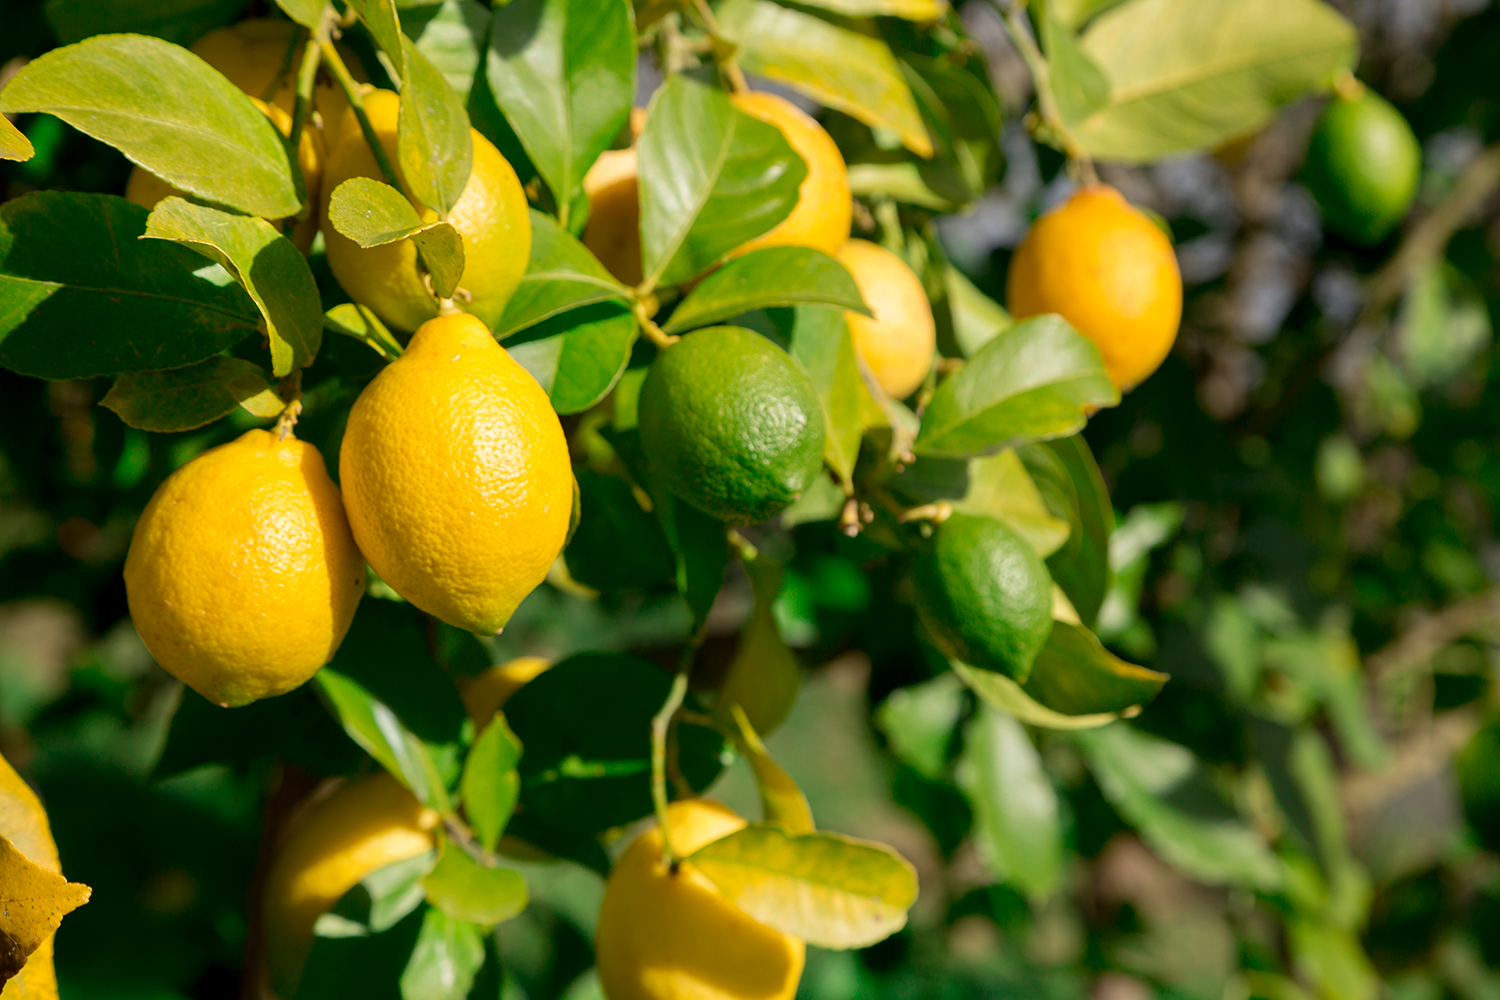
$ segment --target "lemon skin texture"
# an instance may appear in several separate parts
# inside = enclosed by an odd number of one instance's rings
[[[636,839],[614,865],[608,880],[596,933],[596,959],[601,984],[608,1000],[791,1000],[795,995],[805,959],[804,943],[757,922],[722,896],[708,879],[684,861],[674,875],[663,862],[661,830],[654,827]],[[673,846],[683,856],[746,826],[746,821],[718,803],[692,799],[670,805],[666,814]]]
[[[1103,184],[1082,188],[1066,204],[1039,217],[1013,256],[1007,278],[1007,302],[1016,320],[1056,312],[1098,348],[1110,378],[1123,391],[1134,387],[1156,370],[1170,351],[1179,327],[1182,307],[1181,277],[1169,238],[1146,216],[1129,205],[1117,191]]]
[[[905,399],[923,383],[932,365],[936,347],[936,331],[932,308],[919,278],[901,258],[875,243],[853,238],[835,253],[853,278],[874,317],[845,312],[853,344],[883,390],[894,399]]]
[[[237,706],[297,688],[331,659],[345,635],[365,587],[365,563],[353,539],[337,486],[329,479],[321,456],[313,444],[253,429],[232,442],[204,452],[169,476],[153,495],[135,528],[123,571],[131,615],[142,641],[162,667],[217,705]]]
[[[1353,242],[1366,246],[1380,242],[1406,214],[1418,189],[1422,164],[1421,149],[1408,123],[1396,109],[1375,92],[1366,89],[1357,97],[1336,96],[1323,112],[1310,143],[1302,178],[1322,209],[1328,227]]]
[[[454,301],[493,328],[523,276],[529,260],[531,230],[526,197],[513,168],[486,138],[472,128],[473,166],[467,184],[447,218],[462,236],[466,263],[459,285],[470,298],[456,297]],[[419,275],[416,246],[408,239],[366,249],[339,234],[327,220],[328,203],[340,183],[355,176],[384,179],[352,111],[348,111],[337,143],[331,149],[323,183],[319,217],[325,239],[328,264],[341,285],[355,301],[372,309],[391,327],[409,332],[438,315],[440,306]],[[363,97],[364,108],[391,164],[400,172],[397,155],[399,97],[390,91],[373,90]],[[420,217],[435,220],[435,213],[414,203]]]
[[[726,523],[743,525],[766,521],[796,500],[821,470],[825,430],[816,388],[797,362],[768,339],[740,327],[719,327],[693,332],[660,353],[643,381],[639,402],[639,439],[653,471],[674,495]]]
[[[821,125],[795,105],[780,96],[765,92],[744,92],[733,96],[732,101],[737,109],[779,129],[793,149],[806,163],[807,173],[799,188],[798,202],[788,217],[767,233],[748,242],[734,252],[736,256],[754,249],[773,246],[806,246],[834,254],[848,241],[852,219],[852,198],[846,165],[837,146]]]
[[[461,696],[468,715],[476,727],[476,733],[482,731],[515,692],[551,666],[551,661],[543,657],[524,656],[491,667],[461,684]]]
[[[323,138],[317,130],[304,128],[299,139],[298,162],[307,190],[308,201],[316,205],[327,154]],[[130,174],[125,189],[125,198],[151,210],[163,199],[170,196],[190,197],[139,166],[134,166]],[[318,229],[316,213],[310,213],[308,218],[297,224],[287,235],[304,255],[309,251]],[[284,136],[290,136],[293,119],[281,108],[252,97],[252,101],[273,123]]]
[[[614,277],[630,287],[638,286],[643,279],[639,225],[640,217],[637,172],[637,154],[634,148],[603,152],[584,177],[583,186],[590,203],[590,216],[580,239]]]
[[[46,814],[36,795],[4,758],[0,755],[0,837],[4,837],[30,861],[49,871],[61,874],[61,866]],[[50,934],[28,958],[21,970],[0,989],[0,1000],[56,1000],[58,993],[53,960],[54,936]]]
[[[480,634],[495,634],[503,627],[520,601],[541,582],[564,545],[573,505],[573,481],[566,440],[550,401],[533,377],[503,350],[480,320],[466,313],[430,320],[418,329],[405,352],[372,380],[353,405],[341,447],[340,476],[351,527],[373,569],[403,598],[447,623]]]
[[[390,774],[384,772],[339,786],[332,794],[315,801],[291,821],[267,876],[263,913],[267,963],[272,987],[282,999],[293,995],[311,946],[314,925],[343,895],[374,870],[432,849],[440,816],[422,804]]]
[[[914,561],[918,616],[931,640],[944,654],[977,668],[998,671],[1023,682],[1051,632],[1052,581],[1045,564],[1030,545],[1004,522],[991,518],[956,513],[936,528],[930,543]]]

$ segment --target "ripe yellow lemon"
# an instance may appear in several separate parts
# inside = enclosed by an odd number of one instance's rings
[[[792,103],[777,95],[764,92],[744,92],[733,96],[732,101],[739,110],[779,129],[793,149],[805,161],[807,173],[799,188],[798,202],[789,216],[767,233],[750,241],[736,251],[736,255],[758,248],[774,246],[806,246],[834,254],[848,241],[852,219],[852,198],[846,165],[837,146],[822,126]]]
[[[805,944],[758,922],[725,899],[708,879],[684,861],[674,875],[663,862],[661,830],[654,828],[639,836],[616,862],[608,880],[596,934],[596,959],[601,984],[608,1000],[791,1000],[795,995],[805,959]],[[702,800],[685,800],[669,806],[667,820],[674,848],[684,856],[747,825],[745,820],[720,804]]]
[[[46,814],[36,795],[4,758],[0,755],[0,837],[4,837],[29,860],[43,869],[61,874],[61,866]],[[53,959],[53,936],[49,935],[29,957],[19,971],[0,990],[0,1000],[55,1000],[58,995]]]
[[[891,398],[904,399],[923,383],[931,367],[936,345],[935,323],[931,307],[920,279],[902,259],[879,245],[852,238],[835,254],[853,278],[874,317],[845,313],[855,349],[868,365],[878,384]]]
[[[282,997],[293,996],[309,951],[317,919],[366,876],[377,869],[432,849],[439,815],[423,805],[389,773],[382,773],[343,785],[296,817],[289,827],[267,877],[263,912],[267,962],[272,988]]]
[[[343,639],[365,586],[365,564],[350,532],[338,487],[328,478],[322,457],[312,444],[253,429],[232,442],[204,452],[168,477],[154,494],[137,523],[123,570],[130,612],[141,639],[161,666],[217,705],[236,706],[292,690],[329,661]]]
[[[583,243],[618,280],[632,287],[640,284],[643,278],[639,224],[640,219],[637,176],[637,154],[634,148],[603,152],[584,177],[583,185],[590,204],[590,215],[581,238]]]
[[[473,166],[467,184],[447,218],[462,236],[466,266],[458,286],[467,294],[456,297],[459,305],[493,328],[527,268],[532,233],[526,197],[513,168],[487,139],[472,128]],[[328,202],[340,183],[352,177],[383,178],[379,166],[350,109],[336,145],[331,150],[323,184],[319,218],[326,242],[328,263],[338,281],[355,301],[374,310],[389,326],[408,332],[439,315],[439,304],[419,273],[416,247],[409,239],[365,249],[338,233],[327,220]],[[374,90],[362,97],[365,110],[392,166],[400,173],[397,155],[399,97],[390,91]],[[436,218],[431,211],[415,205],[423,218]]]
[[[551,666],[551,662],[544,657],[524,656],[494,666],[461,684],[461,695],[469,717],[474,723],[477,731],[482,731],[515,692]]]
[[[1156,370],[1169,352],[1177,334],[1182,310],[1182,280],[1170,240],[1147,216],[1130,206],[1117,190],[1105,185],[1095,185],[1079,190],[1066,204],[1038,218],[1012,258],[1007,279],[1008,308],[1018,320],[1046,313],[1058,313],[1098,348],[1110,377],[1123,391],[1134,387]]]
[[[316,129],[304,128],[299,138],[298,153],[298,164],[305,182],[309,203],[316,206],[327,152],[322,136]],[[165,197],[184,194],[140,166],[135,166],[129,174],[124,197],[150,210]],[[316,235],[318,225],[315,211],[311,213],[288,234],[301,252],[307,253]],[[291,135],[292,117],[280,108],[252,96],[252,100],[285,137]]]
[[[494,634],[503,627],[520,601],[542,581],[564,544],[572,511],[573,483],[567,443],[549,399],[533,377],[504,351],[477,317],[457,313],[429,321],[418,329],[405,352],[366,387],[351,410],[341,448],[340,473],[350,524],[365,556],[382,579],[411,603],[450,624],[476,633]]]

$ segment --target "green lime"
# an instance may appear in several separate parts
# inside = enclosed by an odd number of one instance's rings
[[[1365,89],[1356,97],[1336,96],[1324,112],[1312,137],[1302,177],[1322,209],[1328,227],[1351,241],[1366,245],[1377,243],[1404,217],[1416,193],[1421,171],[1421,149],[1408,123],[1392,105],[1371,90]]]
[[[810,378],[794,359],[766,338],[740,327],[717,327],[694,332],[663,351],[650,368],[640,392],[638,421],[641,444],[654,474],[677,496],[712,516],[734,525],[764,522],[798,499],[821,470],[825,434],[820,402]]]
[[[1052,629],[1052,580],[1045,564],[1030,544],[1004,522],[986,517],[955,513],[937,527],[929,544],[918,554],[914,567],[917,612],[926,632],[943,653],[969,665],[1006,674],[1024,682]]]

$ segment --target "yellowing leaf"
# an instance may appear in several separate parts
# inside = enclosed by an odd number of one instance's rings
[[[63,877],[32,862],[6,838],[0,836],[0,982],[5,982],[16,976],[28,959],[55,931],[66,914],[88,901],[91,891],[87,886],[68,882]]]
[[[791,834],[777,826],[752,825],[700,848],[688,860],[742,910],[770,927],[823,948],[844,949],[870,946],[902,928],[918,893],[915,868],[889,847],[830,833]]]
[[[815,827],[807,799],[795,782],[769,755],[741,707],[736,703],[731,710],[740,735],[735,744],[751,766],[760,791],[765,821],[782,826],[791,834],[812,833]]]
[[[23,161],[31,159],[35,152],[30,140],[22,133],[5,116],[0,116],[0,159]]]

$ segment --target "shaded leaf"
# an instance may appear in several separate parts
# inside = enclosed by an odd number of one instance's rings
[[[875,720],[898,758],[930,780],[942,780],[947,772],[948,750],[966,702],[960,680],[953,673],[944,673],[930,680],[893,690],[874,712]]]
[[[286,405],[260,367],[237,358],[216,356],[198,364],[174,370],[125,374],[120,376],[100,403],[113,411],[129,426],[160,433],[189,430],[217,420],[241,406],[259,418],[275,418]]]
[[[1110,583],[1109,549],[1115,514],[1101,474],[1081,434],[1020,449],[1020,454],[1050,511],[1070,523],[1070,534],[1065,545],[1048,558],[1048,568],[1086,626],[1091,625],[1097,617]]]
[[[1021,688],[1039,704],[1067,715],[1118,713],[1127,716],[1154,697],[1168,679],[1168,675],[1123,661],[1111,654],[1088,629],[1062,621],[1055,621],[1047,643],[1037,657],[1032,672]]]
[[[531,208],[532,239],[528,269],[494,331],[496,337],[502,340],[514,333],[566,310],[606,301],[627,302],[627,293],[585,246],[548,216]]]
[[[832,256],[809,247],[768,247],[739,257],[705,277],[676,309],[662,329],[669,334],[713,324],[758,309],[775,306],[821,305],[871,315],[848,271]]]
[[[944,285],[954,326],[954,337],[965,357],[972,357],[986,344],[996,336],[1013,325],[1014,321],[1003,307],[985,295],[956,268],[948,264],[944,270]]]
[[[951,669],[981,700],[1029,725],[1060,730],[1076,730],[1096,728],[1117,720],[1121,716],[1111,713],[1071,716],[1050,709],[1034,700],[1010,678],[992,671],[977,669],[956,661],[950,661]]]
[[[185,687],[167,730],[165,744],[150,776],[155,780],[166,779],[212,762],[240,767],[256,759],[277,755],[316,775],[353,774],[365,761],[364,755],[333,720],[310,687],[306,686],[285,694],[231,709],[218,706]]]
[[[439,6],[422,9],[406,8],[403,30],[415,40],[417,50],[423,54],[444,77],[461,99],[467,100],[479,65],[490,26],[491,14],[488,5],[475,0],[444,0]]]
[[[528,896],[526,881],[520,873],[512,869],[482,865],[450,840],[440,854],[437,864],[423,879],[428,901],[451,918],[491,927],[519,914],[527,906]]]
[[[359,684],[330,668],[323,668],[314,679],[348,735],[388,771],[397,778],[423,803],[445,814],[450,809],[446,782],[423,742],[406,728],[391,709]]]
[[[0,93],[0,112],[50,112],[85,133],[122,151],[127,157],[178,190],[264,218],[275,219],[297,214],[302,200],[286,148],[274,125],[238,88],[193,53],[163,40],[141,35],[105,35],[51,51],[29,62]]]
[[[276,0],[276,4],[292,20],[305,27],[314,28],[318,26],[324,6],[324,0]]]
[[[1081,121],[1105,105],[1109,97],[1110,85],[1103,73],[1080,47],[1078,41],[1055,4],[1047,3],[1039,22],[1041,41],[1048,58],[1049,85],[1058,110],[1065,121]]]
[[[870,406],[869,391],[860,373],[858,361],[847,322],[841,312],[817,307],[800,307],[795,310],[788,350],[804,367],[818,392],[825,423],[824,459],[845,484],[850,484],[866,424],[865,415]]]
[[[86,885],[68,882],[64,877],[33,862],[5,837],[0,836],[0,986],[16,975],[29,957],[60,925],[63,917],[89,900],[92,890]]]
[[[522,745],[506,723],[504,714],[497,712],[474,743],[466,758],[460,784],[464,810],[481,845],[487,850],[494,850],[517,802],[520,788],[520,779],[516,768],[522,754]]]
[[[425,205],[441,213],[449,212],[458,201],[468,181],[473,161],[473,145],[468,116],[462,101],[443,76],[409,39],[403,36],[402,43],[406,51],[406,69],[399,107],[397,152],[400,174],[413,195]]]
[[[332,194],[328,206],[328,218],[338,232],[365,248],[411,239],[433,280],[434,289],[439,298],[451,298],[465,269],[465,255],[462,237],[451,223],[439,220],[424,223],[406,198],[392,186],[371,178],[356,177],[343,181]]]
[[[642,507],[631,485],[623,479],[598,473],[580,465],[575,474],[580,489],[581,509],[578,529],[565,550],[566,563],[571,576],[579,582],[601,591],[641,589],[675,583],[676,562],[658,519]]]
[[[369,345],[388,360],[393,360],[403,352],[402,346],[373,312],[367,308],[354,303],[343,303],[328,310],[324,315],[324,328],[361,341]]]
[[[555,410],[562,415],[581,412],[597,404],[613,387],[627,366],[639,331],[636,318],[628,309],[612,302],[564,313],[536,326],[507,343],[507,351],[528,370],[549,395]]]
[[[482,929],[465,920],[453,918],[440,909],[434,908],[424,912],[420,931],[408,962],[400,977],[400,992],[402,1000],[465,1000],[485,959],[484,938]]]
[[[207,31],[232,21],[244,11],[241,0],[118,0],[105,4],[92,0],[47,0],[44,8],[47,21],[62,44],[70,44],[95,35],[131,32],[157,36],[171,42],[186,45],[200,37]]]

